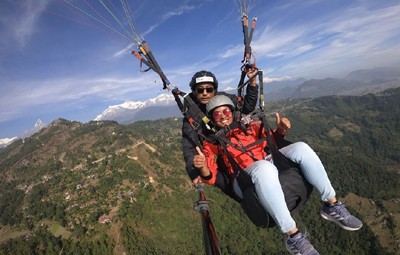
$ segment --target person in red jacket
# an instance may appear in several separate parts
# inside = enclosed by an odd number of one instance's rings
[[[224,95],[229,97],[233,102],[237,102],[238,99],[236,95],[218,91],[218,81],[215,75],[211,71],[202,70],[194,74],[189,84],[192,92],[188,95],[197,105],[202,112],[206,115],[206,105],[210,99],[217,95]],[[203,139],[190,124],[189,119],[185,117],[182,124],[182,150],[188,175],[194,185],[196,185],[201,178],[199,176],[199,169],[195,168],[193,164],[193,159],[196,154],[196,146],[202,146],[203,142]],[[246,88],[246,92],[243,101],[243,105],[240,111],[243,115],[249,114],[255,110],[258,98],[258,87],[256,78],[252,78]],[[226,194],[234,198],[229,183],[229,181],[224,172],[220,172],[216,178],[214,185],[220,189]],[[195,121],[201,124],[203,133],[209,132],[202,121],[201,116],[200,115],[195,117]],[[255,68],[248,73],[248,77],[253,77],[258,70]]]
[[[268,142],[255,143],[259,138],[260,123],[253,122],[249,124],[245,130],[240,127],[233,128],[227,131],[226,136],[230,142],[227,146],[228,152],[237,163],[241,167],[250,175],[261,204],[279,226],[282,232],[287,234],[286,247],[291,254],[319,254],[307,239],[307,235],[300,232],[287,207],[281,185],[278,176],[278,171],[272,161],[271,155],[267,155],[264,149]],[[362,228],[362,222],[348,212],[344,204],[337,200],[335,191],[332,186],[322,163],[310,146],[303,142],[296,142],[280,149],[281,153],[299,165],[306,179],[319,193],[323,202],[323,206],[320,212],[321,217],[334,222],[346,230],[354,231]],[[219,145],[206,141],[202,151],[197,147],[198,154],[194,158],[194,166],[200,169],[200,176],[204,182],[211,185],[215,182],[218,169],[216,162],[218,157],[222,157],[230,173],[234,172],[227,156],[223,152],[223,148]],[[214,121],[217,127],[221,129],[232,124],[234,105],[228,97],[218,95],[209,100],[206,108],[209,115]],[[276,112],[276,120],[277,128],[273,131],[283,136],[292,125],[287,118],[282,118]],[[234,187],[235,192],[238,196],[243,197],[238,183]]]

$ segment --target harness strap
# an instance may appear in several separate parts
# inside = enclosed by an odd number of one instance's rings
[[[259,160],[255,158],[254,158],[252,152],[250,155],[248,151],[247,152],[248,147],[243,145],[239,146],[236,144],[232,143],[232,141],[226,137],[226,133],[236,128],[241,128],[243,132],[247,135],[247,132],[245,126],[240,122],[234,121],[233,123],[223,129],[219,130],[215,135],[209,135],[214,138],[209,141],[211,141],[215,143],[216,141],[220,143],[221,145],[224,144],[225,146],[229,145],[233,148],[242,152],[250,156],[255,161]],[[240,144],[240,140],[236,138]]]
[[[244,171],[234,159],[228,150],[226,144],[222,143],[220,143],[223,149],[225,155],[227,156],[230,163],[234,171],[234,175],[233,177],[231,173],[227,175],[232,179],[236,178],[238,180],[238,184],[240,188],[244,191],[247,188],[253,185],[251,178],[248,174],[248,173]]]
[[[256,141],[252,143],[247,145],[244,147],[246,150],[254,146],[264,142],[267,141],[267,138],[265,137],[261,138],[260,138]]]
[[[140,51],[143,53],[150,63],[154,66],[157,71],[158,76],[159,75],[163,82],[164,87],[162,88],[170,90],[169,86],[171,83],[163,72],[157,61],[154,56],[149,46],[146,41],[143,41],[141,45],[139,47]]]
[[[246,13],[243,13],[242,18],[242,30],[244,38],[244,54],[242,62],[243,64],[241,68],[241,75],[238,86],[238,98],[237,107],[240,111],[241,110],[243,106],[243,97],[242,95],[243,91],[243,87],[247,85],[249,81],[248,80],[245,84],[245,79],[246,75],[250,69],[254,66],[254,62],[252,65],[250,62],[252,49],[251,51],[251,43],[256,23],[257,19],[258,18],[253,17],[251,27],[249,33],[249,24],[248,17]]]
[[[242,109],[243,105],[243,95],[242,97],[243,89],[243,85],[245,82],[246,72],[243,70],[242,69],[240,80],[238,86],[238,92],[237,109],[240,111]]]

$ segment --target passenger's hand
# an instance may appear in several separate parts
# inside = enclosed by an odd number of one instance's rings
[[[198,153],[199,154],[194,156],[193,164],[194,162],[194,167],[201,169],[202,168],[206,165],[205,162],[206,162],[205,157],[201,150],[197,145],[196,148],[196,149]]]
[[[193,179],[192,183],[194,187],[199,183],[203,182],[202,181],[201,177],[199,176],[198,176],[194,179]]]
[[[285,135],[287,130],[291,128],[291,124],[290,120],[286,118],[281,118],[279,114],[280,113],[275,113],[276,118],[276,122],[277,130],[279,134]]]

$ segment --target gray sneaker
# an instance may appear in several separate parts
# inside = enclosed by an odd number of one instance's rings
[[[291,254],[300,255],[319,255],[319,254],[313,246],[308,240],[307,237],[307,233],[303,234],[300,232],[291,238],[287,238],[286,243],[286,248]]]
[[[342,228],[351,231],[355,231],[360,229],[363,225],[363,223],[357,218],[349,213],[344,204],[340,202],[338,202],[334,204],[329,206],[324,203],[324,204],[320,212],[321,217],[327,220],[332,221],[338,225]]]

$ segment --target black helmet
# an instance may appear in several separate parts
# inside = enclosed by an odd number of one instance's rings
[[[189,85],[190,85],[192,91],[194,91],[196,86],[197,85],[201,83],[212,83],[216,91],[218,88],[218,81],[213,73],[208,71],[203,70],[194,74],[191,80]]]
[[[232,110],[235,108],[234,105],[234,104],[230,98],[224,95],[217,95],[210,99],[206,106],[206,110],[208,115],[211,115],[211,113],[215,108],[226,105],[227,106]]]

